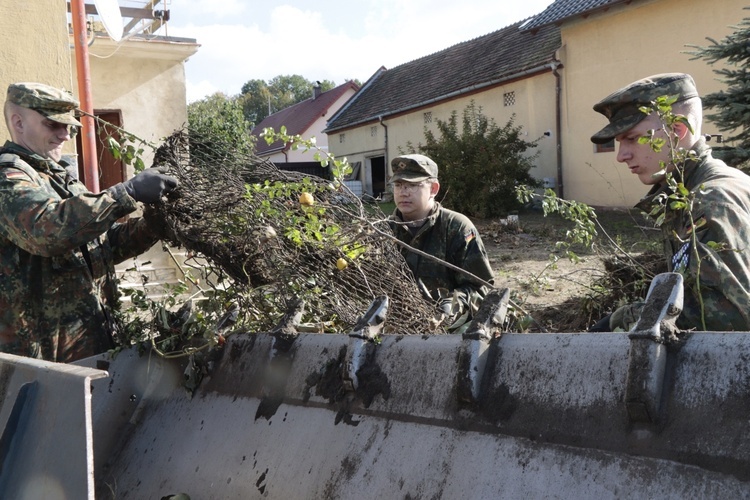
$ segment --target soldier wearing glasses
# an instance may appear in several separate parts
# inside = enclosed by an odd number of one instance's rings
[[[393,173],[392,182],[396,209],[389,219],[392,230],[398,239],[412,247],[462,269],[488,283],[493,283],[494,275],[481,239],[474,224],[464,215],[444,208],[434,199],[439,192],[438,167],[433,160],[421,154],[409,154],[394,158],[391,163]],[[448,321],[466,315],[471,316],[488,291],[488,287],[479,283],[467,275],[402,247],[402,252],[422,291],[426,298],[435,302]]]

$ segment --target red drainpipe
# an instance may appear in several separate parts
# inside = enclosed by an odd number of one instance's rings
[[[91,93],[91,82],[87,38],[84,0],[71,0],[71,9],[73,29],[80,108],[84,113],[81,117],[82,129],[81,134],[82,150],[82,160],[85,186],[93,193],[99,193],[99,185],[98,164],[96,152],[95,124],[93,116],[93,103]]]

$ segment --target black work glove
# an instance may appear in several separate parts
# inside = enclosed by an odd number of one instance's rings
[[[146,169],[130,179],[122,183],[128,194],[137,201],[149,204],[157,203],[163,196],[177,187],[178,183],[177,179],[164,173],[167,169],[164,167]]]

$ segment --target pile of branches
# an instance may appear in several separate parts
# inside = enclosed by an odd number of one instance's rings
[[[424,301],[392,235],[384,214],[375,206],[365,205],[341,183],[282,169],[250,153],[237,152],[225,142],[195,135],[183,130],[169,136],[155,154],[154,167],[164,167],[179,180],[179,188],[160,204],[149,208],[148,219],[163,230],[167,244],[185,249],[205,264],[195,269],[211,270],[200,286],[209,287],[213,300],[239,305],[239,322],[249,331],[272,331],[285,314],[294,313],[298,322],[317,326],[318,331],[349,332],[376,297],[388,296],[389,308],[383,332],[407,334],[443,333],[435,318],[434,305]],[[306,305],[302,314],[295,307],[301,300]]]
[[[535,311],[534,316],[549,332],[584,332],[600,319],[609,314],[622,305],[645,299],[652,279],[658,274],[666,272],[667,268],[663,255],[651,252],[645,252],[639,255],[624,257],[617,255],[608,256],[604,261],[605,272],[592,283],[588,293],[568,299],[564,303]]]

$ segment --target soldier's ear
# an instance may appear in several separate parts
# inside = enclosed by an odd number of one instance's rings
[[[680,140],[684,139],[690,131],[690,129],[687,124],[686,124],[681,121],[676,121],[673,126],[673,130],[675,134],[678,138]]]
[[[13,111],[8,118],[8,123],[9,131],[12,135],[14,137],[23,132],[24,124],[24,119],[23,114],[17,111]]]

